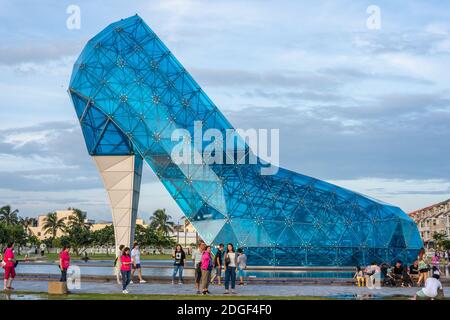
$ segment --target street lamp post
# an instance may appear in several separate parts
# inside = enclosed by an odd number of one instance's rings
[[[181,218],[179,218],[184,220],[183,223],[184,240],[184,246],[186,249],[186,218],[185,216],[181,216]]]
[[[180,222],[181,218],[179,218],[177,222],[177,244],[179,244],[179,236],[180,226]]]

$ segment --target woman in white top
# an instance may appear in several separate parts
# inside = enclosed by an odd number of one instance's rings
[[[120,286],[122,283],[120,278],[121,276],[121,258],[122,252],[125,246],[124,245],[120,245],[119,247],[119,251],[114,264],[115,268],[114,270],[115,272],[117,282]]]
[[[229,243],[227,245],[227,250],[224,257],[225,273],[225,294],[229,294],[230,280],[231,282],[231,293],[233,294],[235,293],[234,289],[235,289],[236,276],[237,256],[235,252],[233,244]]]

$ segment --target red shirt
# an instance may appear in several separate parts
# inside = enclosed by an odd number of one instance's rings
[[[68,269],[70,264],[70,256],[68,252],[64,250],[60,253],[61,265],[63,269]]]
[[[12,249],[11,248],[7,248],[5,251],[4,255],[3,260],[6,264],[5,267],[14,267],[14,262],[8,260],[10,259],[14,259],[14,253]]]
[[[124,264],[124,262],[131,262],[131,257],[128,255],[122,255],[121,258],[121,270],[124,271],[130,271],[131,269],[131,264]]]

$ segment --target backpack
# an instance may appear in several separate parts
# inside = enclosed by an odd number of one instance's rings
[[[213,270],[212,269],[213,265],[213,260],[211,256],[210,257],[209,263],[207,269],[209,271]]]

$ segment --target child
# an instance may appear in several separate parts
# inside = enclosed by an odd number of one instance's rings
[[[356,268],[356,272],[353,278],[356,278],[358,288],[359,287],[364,287],[365,285],[365,280],[363,271],[360,266],[357,266]]]
[[[239,280],[240,280],[239,285],[244,285],[244,278],[246,274],[246,271],[245,271],[247,264],[247,257],[243,251],[241,247],[237,250],[238,254],[237,261],[238,268],[238,272]]]

